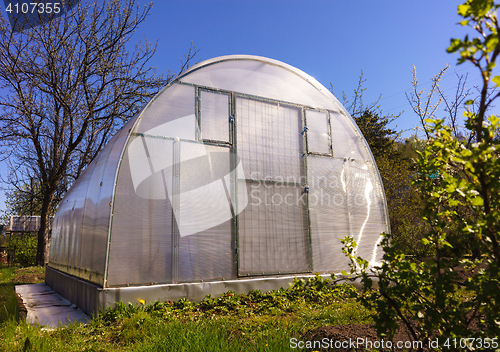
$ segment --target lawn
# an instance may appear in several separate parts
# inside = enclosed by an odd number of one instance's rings
[[[45,269],[36,267],[27,268],[8,267],[4,268],[0,268],[0,324],[2,324],[18,314],[17,298],[15,293],[14,286],[18,284],[33,283],[39,283],[44,281],[44,277]]]
[[[308,330],[327,325],[362,324],[370,322],[369,313],[350,297],[353,287],[349,285],[326,286],[319,276],[308,281],[297,280],[292,288],[264,293],[257,290],[244,295],[229,292],[218,298],[206,297],[201,303],[193,303],[186,300],[135,306],[122,305],[95,316],[89,324],[78,323],[55,330],[48,330],[17,321],[17,306],[14,288],[15,283],[40,282],[42,268],[1,268],[0,273],[0,302],[4,302],[0,308],[0,350],[9,351],[162,351],[290,351],[290,338],[301,338]]]

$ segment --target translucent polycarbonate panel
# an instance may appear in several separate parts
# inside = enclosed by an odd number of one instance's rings
[[[232,220],[228,221],[204,231],[188,236],[180,238],[179,253],[179,282],[192,282],[216,279],[222,279],[237,278],[234,260],[234,247],[231,234],[232,230]]]
[[[68,199],[67,199],[71,191],[68,191],[66,198],[62,201],[58,207],[56,215],[53,222],[52,229],[51,244],[49,253],[49,257],[50,261],[49,265],[53,266],[55,264],[63,265],[67,265],[67,247],[65,247],[65,243],[67,240],[67,231],[69,228],[69,224],[66,220],[71,213],[73,203],[70,204]]]
[[[311,153],[325,154],[330,155],[331,153],[331,142],[328,121],[328,114],[323,111],[311,110],[307,109],[305,113],[306,113],[307,136],[307,142],[308,152]]]
[[[86,269],[91,276],[93,271],[98,271],[102,274],[104,274],[104,266],[106,254],[107,241],[107,230],[104,240],[101,244],[101,248],[97,248],[97,251],[103,250],[100,254],[103,264],[99,271],[94,269],[92,264],[94,253],[94,244],[96,240],[95,234],[97,230],[95,226],[96,219],[100,216],[106,216],[107,212],[108,224],[108,230],[109,228],[109,223],[110,207],[108,202],[108,211],[103,214],[99,214],[97,209],[99,198],[99,194],[103,186],[102,179],[103,170],[109,158],[110,148],[105,148],[92,163],[94,169],[88,187],[85,202],[85,206],[83,222],[83,227],[85,235],[85,239],[82,243],[82,245],[80,269]],[[109,181],[114,184],[113,180]],[[103,282],[100,283],[102,286]]]
[[[364,140],[351,121],[343,114],[331,112],[330,117],[332,143],[333,155],[336,157],[346,157],[361,160],[371,161],[372,158]]]
[[[305,178],[303,171],[301,109],[242,98],[236,100],[236,121],[238,154],[244,169],[245,177],[254,181],[247,184],[249,195],[249,203],[239,217],[239,275],[274,273],[287,273],[308,271],[309,265],[306,224],[305,219],[305,206],[303,194]],[[248,189],[249,184],[252,188]]]
[[[158,95],[147,107],[142,114],[138,125],[135,132],[151,135],[168,137],[192,140],[196,139],[195,95],[195,87],[178,84],[173,84]]]
[[[173,150],[172,146],[173,140],[143,136],[136,136],[131,138],[127,148],[126,153],[130,161],[130,173],[135,193],[142,198],[147,199],[165,199],[167,192],[167,183],[171,182],[171,168],[169,173],[165,170],[172,167],[173,162],[172,156]],[[168,178],[168,182],[164,180]]]
[[[312,247],[313,267],[314,272],[329,272],[333,270],[337,272],[348,269],[349,260],[342,252],[342,246],[341,239],[351,235],[348,208],[347,204],[346,161],[342,159],[319,156],[309,155],[307,159],[307,165],[309,189],[309,211]]]
[[[384,203],[382,191],[381,187],[378,181],[378,176],[373,164],[362,161],[348,160],[346,164],[347,178],[348,204],[351,215],[351,229],[352,235],[357,244],[357,254],[364,258],[373,264],[380,260],[382,256],[382,249],[377,246],[381,238],[380,234],[388,229],[385,222]]]
[[[53,246],[55,250],[54,256],[49,258],[51,262],[58,265],[58,269],[65,272],[72,273],[74,268],[79,268],[80,262],[80,251],[82,239],[82,225],[83,209],[86,191],[92,173],[93,167],[89,166],[70,189],[59,207],[54,220],[53,235],[51,241],[51,247]]]
[[[83,172],[68,192],[60,205],[56,214],[51,245],[50,265],[57,269],[102,286],[105,267],[108,232],[109,228],[110,206],[116,171],[128,132],[135,120],[135,118],[128,123],[112,138],[95,159]]]
[[[116,173],[124,146],[129,132],[138,117],[136,116],[127,123],[109,142],[92,164],[94,168],[87,188],[82,229],[82,242],[81,246],[80,273],[79,277],[103,286],[107,251],[108,236],[110,225],[111,204],[115,181]]]
[[[230,143],[229,128],[229,95],[225,94],[210,92],[202,90],[200,96],[200,114],[201,134],[201,138],[205,140],[220,141]]]
[[[180,161],[179,193],[178,197],[179,209],[175,209],[177,223],[179,227],[180,236],[185,237],[213,227],[233,218],[233,208],[231,190],[231,155],[228,148],[215,147],[198,143],[180,142]],[[174,188],[173,193],[176,193]]]
[[[180,239],[179,252],[179,282],[185,282],[227,278],[235,278],[236,274],[234,262],[234,249],[232,232],[233,212],[233,183],[231,175],[231,156],[229,148],[182,143],[180,147],[181,155],[180,174],[179,189],[180,193],[179,202],[179,215],[176,215],[176,222],[179,226]],[[191,158],[200,152],[202,147],[204,153],[201,157]]]
[[[242,98],[236,98],[236,122],[238,155],[241,159],[245,175],[248,179],[261,180],[288,181],[299,183],[302,178],[302,127],[301,110],[297,108]]]
[[[161,157],[169,158],[168,153],[172,151],[172,141],[150,137],[132,136],[123,156],[118,175],[114,201],[109,256],[109,265],[106,283],[110,286],[147,284],[152,283],[163,283],[172,281],[171,253],[172,227],[172,208],[166,192],[164,169],[154,172],[154,167],[159,165]],[[133,176],[138,167],[144,167],[143,161],[136,158],[143,158],[146,154],[147,175],[140,184],[134,184]],[[143,148],[143,154],[132,150]]]
[[[241,59],[243,60],[231,60],[214,63],[188,73],[181,78],[182,81],[212,88],[221,89],[303,105],[310,107],[326,109],[338,111],[339,108],[332,98],[322,92],[316,87],[298,74],[287,68],[257,60]]]
[[[279,274],[305,272],[310,270],[309,261],[306,219],[306,195],[303,187],[271,182],[270,183],[247,181],[247,187],[249,194],[249,202],[246,208],[239,214],[239,275]]]
[[[66,203],[64,208],[64,212],[61,212],[62,224],[61,250],[61,254],[59,264],[63,265],[67,271],[68,262],[69,242],[69,234],[71,227],[71,220],[72,210],[74,203],[74,199],[67,198],[69,199],[65,199]]]
[[[81,252],[81,246],[83,241],[82,230],[82,223],[84,206],[88,184],[92,173],[87,172],[80,176],[81,181],[73,187],[72,200],[74,200],[71,212],[71,218],[69,236],[68,260],[67,264],[71,267],[76,268],[80,268]]]

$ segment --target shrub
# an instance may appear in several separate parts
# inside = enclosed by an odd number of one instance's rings
[[[32,235],[27,235],[21,236],[15,235],[11,235],[7,248],[8,251],[11,256],[13,263],[18,264],[24,267],[35,266],[36,264],[37,241],[37,237]]]
[[[408,259],[397,246],[389,246],[391,235],[385,235],[382,245],[385,251],[382,264],[370,269],[367,261],[356,255],[356,244],[352,238],[344,239],[345,251],[352,261],[351,272],[361,275],[364,288],[357,298],[364,306],[377,312],[373,317],[379,335],[392,337],[399,323],[406,325],[414,340],[421,341],[426,345],[429,340],[439,338],[441,344],[433,350],[451,350],[498,349],[500,342],[491,340],[500,335],[498,316],[500,309],[500,151],[499,118],[495,116],[486,117],[486,111],[500,94],[491,91],[489,85],[491,81],[500,87],[500,76],[492,77],[492,70],[500,50],[500,26],[496,14],[498,6],[491,0],[469,0],[458,7],[458,12],[464,19],[461,24],[477,30],[478,38],[452,39],[449,52],[460,51],[459,63],[470,62],[480,70],[483,84],[475,106],[473,101],[468,101],[465,108],[466,126],[473,138],[470,142],[456,138],[442,120],[431,119],[425,120],[430,137],[425,149],[420,153],[417,166],[418,176],[415,183],[419,188],[424,203],[423,218],[429,229],[422,240],[423,245],[432,246],[436,257],[424,262],[417,263]],[[476,252],[474,260],[469,257],[469,252]],[[374,289],[374,279],[378,279],[378,289]]]

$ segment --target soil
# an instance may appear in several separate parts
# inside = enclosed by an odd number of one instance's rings
[[[16,284],[26,284],[39,283],[44,282],[45,278],[45,270],[41,271],[40,269],[34,268],[24,268],[16,270],[13,282]]]
[[[319,343],[306,350],[313,351],[370,351],[376,348],[383,350],[392,350],[388,347],[394,347],[393,351],[407,351],[412,350],[407,348],[396,348],[397,342],[408,343],[413,340],[410,336],[406,327],[400,325],[393,338],[390,345],[386,339],[379,338],[373,324],[365,324],[361,325],[348,325],[328,326],[310,330],[300,339],[306,341],[316,341],[323,342],[323,347]],[[424,351],[429,351],[429,349],[424,349]],[[334,348],[336,346],[341,348]]]
[[[301,338],[302,341],[318,341],[315,347],[313,344],[309,349],[307,345],[305,350],[312,351],[370,351],[377,348],[384,351],[416,351],[416,348],[407,347],[397,348],[397,342],[407,343],[410,347],[414,340],[405,325],[401,321],[399,327],[396,331],[391,343],[393,349],[389,348],[387,341],[378,336],[373,324],[327,326],[307,331]],[[465,270],[461,264],[454,268],[463,280],[473,276],[479,270],[487,265],[479,265],[473,272]],[[423,351],[430,351],[435,349],[424,346]],[[383,340],[385,345],[374,345],[377,343],[381,344]],[[474,330],[476,324],[473,321],[472,325]],[[337,342],[339,348],[335,348],[335,342]],[[324,342],[322,346],[319,342]],[[370,343],[371,341],[372,345],[366,345]],[[425,258],[428,260],[433,258]]]

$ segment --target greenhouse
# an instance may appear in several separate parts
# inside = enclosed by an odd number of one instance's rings
[[[115,135],[69,190],[58,208],[54,221],[46,281],[51,288],[90,314],[114,305],[118,301],[138,303],[181,299],[200,300],[208,294],[217,295],[230,290],[241,292],[257,289],[266,290],[284,287],[296,276],[338,273],[349,268],[340,239],[351,235],[358,244],[357,253],[373,263],[381,260],[380,233],[389,231],[388,213],[382,183],[369,147],[350,115],[334,96],[312,77],[293,67],[278,61],[254,56],[226,56],[205,61],[194,66],[167,86]]]

